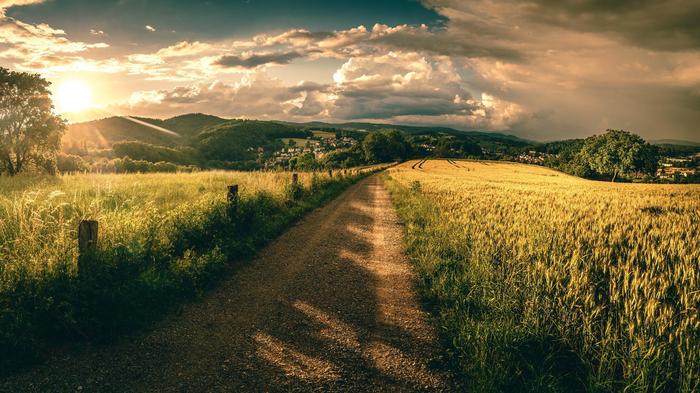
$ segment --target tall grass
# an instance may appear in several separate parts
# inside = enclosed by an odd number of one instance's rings
[[[497,163],[429,161],[421,170],[411,170],[411,162],[390,170],[388,183],[401,217],[406,223],[409,252],[419,272],[421,290],[439,317],[440,327],[454,365],[476,391],[673,391],[692,392],[700,389],[700,186],[619,184],[586,181],[543,168],[514,164]]]
[[[141,327],[182,300],[200,293],[236,261],[249,256],[304,213],[336,195],[364,174],[330,177],[326,174],[300,173],[298,186],[291,185],[291,174],[282,172],[203,172],[194,174],[77,175],[57,177],[0,178],[0,370],[7,371],[35,359],[49,346],[61,341],[77,339],[107,339],[126,330]],[[98,247],[94,254],[78,258],[77,230],[80,219],[97,219],[100,225]],[[227,212],[226,191],[229,184],[239,184],[240,202],[234,216]],[[366,168],[363,173],[370,173],[375,168]]]

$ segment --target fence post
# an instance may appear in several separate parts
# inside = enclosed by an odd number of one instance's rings
[[[328,173],[329,177],[331,177],[332,179],[333,175],[332,169],[328,169]]]
[[[228,212],[230,218],[236,213],[239,200],[238,193],[238,186],[239,185],[236,184],[228,186],[228,193],[227,197],[228,203]]]
[[[93,220],[82,220],[79,224],[78,233],[78,237],[79,253],[81,256],[86,255],[92,252],[96,249],[98,237],[98,222]]]
[[[92,254],[97,249],[98,231],[98,222],[93,220],[81,220],[79,224],[78,231],[78,267],[77,265],[78,275],[87,274],[88,266],[85,265],[89,260],[88,256]]]

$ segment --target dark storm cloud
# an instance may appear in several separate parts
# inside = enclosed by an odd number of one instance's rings
[[[676,51],[690,49],[700,50],[700,0],[674,0],[668,1],[646,0],[534,0],[530,5],[529,14],[532,19],[547,23],[554,23],[560,26],[590,32],[605,32],[617,35],[636,46],[665,51]]]
[[[481,39],[450,36],[437,32],[430,32],[418,30],[411,31],[401,31],[394,33],[381,36],[370,40],[371,43],[382,45],[397,49],[419,51],[426,51],[437,55],[454,56],[462,56],[472,58],[478,57],[499,59],[513,61],[520,61],[524,59],[524,55],[518,50],[494,43],[488,44],[483,44]]]
[[[304,57],[306,55],[297,51],[287,51],[285,52],[260,54],[238,55],[231,55],[223,56],[216,61],[215,64],[224,67],[230,67],[251,69],[261,66],[272,64],[288,64],[295,59]]]

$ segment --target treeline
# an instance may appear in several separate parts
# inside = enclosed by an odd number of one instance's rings
[[[459,158],[483,158],[482,149],[478,143],[468,136],[462,135],[407,135],[397,130],[391,129],[385,129],[369,133],[362,133],[363,140],[351,148],[332,150],[319,159],[316,159],[313,153],[305,153],[291,159],[289,165],[290,169],[309,170],[324,168],[346,168],[363,165],[396,161],[403,161],[408,159],[432,157]]]
[[[650,181],[658,169],[660,154],[660,148],[650,144],[638,135],[622,130],[616,130],[608,129],[604,134],[591,136],[590,138],[549,143],[539,147],[540,151],[550,154],[545,161],[546,165],[576,176],[592,179],[615,181],[621,179],[629,180],[636,179]]]

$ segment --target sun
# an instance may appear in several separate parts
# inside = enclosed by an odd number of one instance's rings
[[[88,85],[84,81],[77,79],[70,79],[62,82],[57,88],[55,96],[56,110],[60,113],[75,113],[80,112],[90,107],[92,103],[91,91]]]

